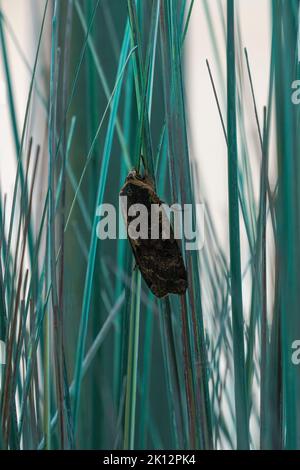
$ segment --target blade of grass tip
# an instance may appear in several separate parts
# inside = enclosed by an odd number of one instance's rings
[[[221,86],[221,95],[222,103],[225,104],[225,96],[226,92],[224,84],[225,82],[222,64],[220,48],[218,45],[218,40],[216,36],[216,28],[214,27],[214,23],[212,15],[210,8],[211,3],[207,0],[203,0],[203,7],[207,25],[213,50],[217,68],[217,75],[219,79]]]
[[[244,52],[246,60],[247,69],[250,85],[253,104],[255,114],[255,118],[257,126],[261,148],[263,154],[264,150],[263,142],[259,120],[256,101],[251,71],[247,49],[244,47]],[[268,138],[270,130],[271,111],[273,82],[273,53],[272,51],[271,63],[269,92],[268,103],[268,110],[266,128],[266,144],[267,146],[266,151],[268,147]],[[272,201],[272,196],[271,189],[269,184],[269,180],[267,180],[267,188],[271,218],[273,229],[275,232],[275,218],[274,209]]]
[[[189,8],[187,15],[187,16],[184,29],[182,36],[182,42],[184,42],[188,29],[189,24],[193,8],[194,4],[194,0],[191,0]]]
[[[243,308],[241,273],[240,244],[239,216],[238,195],[238,183],[237,179],[238,171],[237,137],[236,122],[236,92],[235,69],[235,49],[234,26],[234,4],[233,0],[227,0],[227,102],[228,124],[228,173],[229,217],[230,259],[231,285],[232,318],[233,338],[234,360],[234,378],[235,400],[237,449],[249,449],[249,435],[247,405],[245,386],[244,331]]]
[[[48,5],[49,0],[46,0],[43,12],[42,21],[39,35],[38,42],[32,74],[26,106],[24,119],[19,149],[18,158],[18,165],[20,160],[21,162],[26,131],[27,123],[29,115],[30,106],[33,89],[35,81],[36,72],[38,60],[44,28],[46,16]],[[33,242],[31,224],[29,225],[28,242],[29,246],[30,262],[33,263]],[[21,185],[25,184],[24,183],[22,175],[22,162],[20,165],[20,177]]]
[[[96,254],[97,242],[97,237],[96,230],[97,220],[94,216],[90,245],[88,262],[84,289],[82,310],[76,355],[75,368],[75,388],[73,409],[74,423],[74,431],[76,434],[78,419],[82,374],[82,364],[86,339],[89,314]],[[103,201],[105,186],[107,179],[108,168],[112,144],[116,121],[117,111],[119,103],[121,87],[121,80],[123,76],[123,72],[133,51],[133,49],[127,57],[127,53],[129,46],[129,26],[127,22],[125,30],[124,37],[117,74],[118,79],[116,80],[115,93],[112,99],[112,109],[109,121],[104,147],[103,157],[101,166],[99,182],[97,193],[96,209]],[[66,223],[67,226],[69,218]]]
[[[13,225],[16,202],[18,185],[22,162],[21,161],[24,143],[29,112],[33,88],[37,66],[41,43],[49,0],[46,0],[44,8],[41,26],[39,35],[38,42],[32,74],[29,91],[27,99],[24,119],[20,145],[17,162],[17,170],[15,183],[14,188],[12,207],[11,211],[9,228],[8,239],[8,243],[7,258],[5,264],[5,268],[4,279],[6,279],[6,275],[8,264],[8,256],[10,251],[10,247]],[[28,236],[29,243],[30,259],[32,263],[33,258],[31,248],[32,246],[32,242],[31,229]]]
[[[145,123],[145,113],[147,113],[147,85],[149,77],[149,69],[148,67],[147,74],[147,78],[146,82],[145,87],[143,90],[142,105],[140,112],[139,124],[138,127],[136,143],[135,158],[135,169],[136,167],[138,172],[140,169],[141,154],[142,154],[141,150],[143,145],[143,141],[142,137]],[[148,162],[147,158],[143,157],[143,161],[145,166],[145,172],[149,172]],[[151,176],[152,175],[154,174],[150,172]]]
[[[240,177],[239,184],[240,182],[239,188],[239,201],[241,206],[242,214],[244,222],[252,258],[254,258],[253,247],[253,241],[252,243],[253,238],[251,235],[250,229],[247,216],[247,212],[244,201],[245,201],[245,197],[243,197],[243,191],[240,189],[243,185],[243,181]],[[215,85],[210,66],[207,59],[206,62],[213,91],[218,110],[218,112],[222,127],[225,141],[228,148],[228,143],[227,134],[223,117],[218,96]]]
[[[0,16],[2,19],[6,30],[11,39],[12,43],[14,44],[15,48],[21,59],[28,71],[31,77],[33,71],[31,66],[28,61],[20,43],[17,37],[11,24],[6,16],[3,12],[4,11],[0,11]],[[36,83],[35,88],[38,96],[41,102],[46,113],[48,113],[48,104],[46,99],[43,95],[43,93],[38,85]]]
[[[253,246],[254,246],[253,238],[251,235],[251,233],[247,215],[247,210],[245,206],[245,198],[243,195],[243,181],[240,177],[239,184],[239,201],[241,206],[242,214],[246,231],[247,236],[252,259],[254,259],[254,250]],[[223,118],[219,100],[211,70],[208,60],[206,62],[213,91],[218,110],[218,112],[222,126],[223,132],[227,147],[228,147],[228,142],[226,130],[224,120]],[[248,352],[248,356],[251,362],[252,360],[252,354],[249,347]],[[258,282],[258,278],[256,276],[256,282]],[[256,324],[253,322],[254,326]]]
[[[208,61],[206,58],[206,63],[208,70],[211,83],[213,90],[214,95],[218,110],[219,116],[221,121],[222,129],[224,134],[225,142],[226,140],[226,145],[228,145],[227,133],[226,130],[224,120],[223,118],[219,100],[214,81],[211,71],[211,69]]]
[[[166,148],[166,127],[165,122],[161,130],[159,141],[156,152],[155,159],[155,175],[156,179],[160,178],[160,169],[162,166],[162,181],[166,181],[164,177],[166,172],[167,160],[166,158],[163,158],[165,154]]]
[[[241,143],[240,150],[240,160],[238,178],[239,189],[241,193],[244,207],[246,208],[245,213],[247,217],[251,236],[251,246],[250,250],[253,250],[256,228],[257,206],[255,198],[253,182],[253,175],[248,146],[248,140],[245,119],[245,108],[243,102],[243,85],[241,82],[240,89],[237,89],[237,117]],[[242,44],[242,37],[238,10],[237,8],[236,29],[236,44]],[[240,78],[243,71],[242,52],[239,47],[237,68]],[[255,263],[253,262],[254,270],[255,268]],[[258,277],[256,274],[256,280]]]
[[[5,72],[6,78],[6,82],[8,94],[9,108],[14,140],[15,149],[16,155],[19,155],[20,149],[20,144],[16,113],[15,109],[14,97],[14,93],[12,88],[12,84],[9,64],[5,37],[3,29],[3,19],[2,12],[0,9],[0,39],[2,47],[2,53]]]
[[[239,185],[239,200],[249,245],[252,260],[254,264],[254,276],[255,292],[252,293],[250,323],[249,330],[254,332],[256,324],[257,317],[255,313],[257,309],[258,295],[258,291],[260,291],[259,277],[256,272],[257,268],[256,255],[254,244],[250,231],[247,214],[247,210],[244,203],[245,199],[242,188],[243,184],[242,180],[240,178]],[[251,389],[253,370],[253,351],[255,339],[255,334],[249,334],[246,362],[246,383],[247,385],[246,390],[250,393]],[[228,147],[228,140],[223,117],[214,81],[208,60],[206,61],[213,90],[216,103],[217,103],[218,111],[226,143]]]
[[[135,446],[135,434],[136,420],[135,422],[136,410],[137,382],[138,354],[139,350],[139,334],[140,312],[141,275],[139,270],[134,270],[132,277],[131,300],[130,317],[128,351],[128,360],[127,369],[126,388],[125,411],[124,434],[124,450],[133,450]]]

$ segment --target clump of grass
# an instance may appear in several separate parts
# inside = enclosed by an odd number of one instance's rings
[[[158,300],[150,293],[134,266],[127,240],[99,241],[96,235],[96,207],[103,202],[118,203],[119,189],[132,166],[152,174],[158,193],[165,201],[196,204],[197,170],[190,159],[185,104],[184,44],[195,1],[70,1],[66,2],[46,1],[41,19],[34,64],[28,64],[10,18],[0,15],[0,38],[16,162],[12,205],[8,206],[6,194],[0,196],[0,340],[6,343],[6,366],[2,366],[0,396],[1,413],[0,444],[2,449],[125,448],[166,448],[185,449],[254,448],[260,434],[260,448],[298,448],[299,421],[296,401],[300,380],[290,358],[292,342],[300,332],[298,309],[298,174],[298,108],[290,103],[290,86],[299,73],[296,52],[298,24],[297,2],[272,1],[272,54],[270,60],[269,101],[263,104],[263,123],[255,92],[255,76],[251,58],[240,41],[236,2],[228,0],[226,12],[219,13],[226,18],[227,50],[227,113],[218,95],[218,81],[223,78],[218,45],[208,2],[202,1],[214,49],[218,75],[207,61],[212,86],[212,106],[217,106],[228,152],[229,261],[218,239],[209,205],[206,209],[206,244],[202,253],[183,251],[190,284],[186,296]],[[19,136],[10,56],[6,45],[11,38],[31,75],[23,127]],[[43,64],[42,46],[50,53],[50,71],[45,80],[48,92],[46,123],[48,144],[32,132],[30,117],[35,111],[35,98],[45,106],[39,70]],[[245,114],[252,116],[260,146],[259,201],[255,200],[249,143],[245,128]],[[241,268],[240,226],[246,230],[251,302],[248,316],[243,296],[244,278]],[[276,124],[278,175],[276,187],[270,185],[268,172],[272,118]],[[243,109],[241,93],[248,86],[254,107]],[[274,259],[268,259],[268,232],[274,240]],[[275,282],[271,296],[267,296],[267,281],[274,270]],[[235,61],[241,60],[247,74],[240,73]],[[51,24],[51,36],[47,36],[45,24]],[[256,393],[261,398],[257,409]]]

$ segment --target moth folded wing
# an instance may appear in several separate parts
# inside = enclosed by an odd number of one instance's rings
[[[181,295],[184,294],[188,286],[187,278],[187,274],[184,263],[179,242],[179,240],[175,238],[172,222],[165,212],[164,205],[161,209],[159,224],[159,232],[160,244],[158,248],[160,251],[159,256],[161,260],[161,263],[165,272],[165,276],[168,280],[168,288],[169,292]],[[177,230],[179,238],[181,232]]]
[[[177,240],[173,236],[172,231],[170,239],[162,240],[161,249],[158,255],[160,259],[161,270],[164,274],[166,281],[166,287],[169,293],[181,295],[185,294],[186,290],[188,286],[187,277],[187,273],[184,264],[179,244]]]
[[[120,195],[127,195],[127,206],[124,212],[127,228],[131,222],[132,218],[128,214],[129,208],[134,204],[138,203],[144,205],[148,212],[148,239],[141,238],[135,239],[131,238],[128,230],[128,235],[137,264],[145,281],[148,286],[157,297],[161,298],[170,293],[183,295],[187,288],[187,276],[179,245],[174,236],[172,227],[170,225],[170,233],[168,238],[162,238],[162,218],[161,213],[158,218],[154,217],[154,222],[151,218],[153,206],[157,207],[161,207],[161,201],[154,191],[153,186],[130,177],[121,190]],[[152,240],[151,228],[153,227],[158,236]]]
[[[157,205],[151,213],[153,217],[149,215],[148,236],[148,240],[140,240],[136,250],[139,260],[139,265],[143,276],[147,284],[154,294],[160,298],[172,293],[182,295],[186,292],[187,286],[187,275],[178,241],[174,237],[174,233],[172,225],[166,214],[161,202],[154,192],[151,196],[151,203]],[[152,237],[152,228],[156,237]]]
[[[162,298],[171,293],[180,295],[184,294],[187,288],[187,276],[183,261],[177,241],[168,239],[169,240],[130,240],[137,263],[137,264],[146,283],[151,290],[157,297]]]
[[[159,262],[158,257],[157,248],[151,244],[151,240],[134,240],[129,238],[137,264],[139,268],[143,278],[149,288],[153,293],[156,297],[162,298],[166,296],[169,292],[167,286],[165,278],[160,271],[159,266]]]

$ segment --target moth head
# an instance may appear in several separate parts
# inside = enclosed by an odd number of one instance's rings
[[[143,178],[138,172],[136,169],[132,169],[128,174],[126,178],[126,182],[137,180],[143,180]]]
[[[130,197],[134,194],[138,195],[140,190],[145,189],[148,191],[151,188],[153,191],[155,187],[153,180],[147,172],[142,176],[136,169],[132,169],[128,174],[126,178],[125,183],[121,191],[121,195],[126,195]]]
[[[128,174],[126,178],[125,183],[121,190],[120,194],[124,196],[131,196],[133,193],[134,187],[137,180],[142,180],[142,178],[139,174],[135,169],[132,169]]]

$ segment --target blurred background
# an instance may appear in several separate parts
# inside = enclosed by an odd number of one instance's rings
[[[299,166],[298,107],[291,103],[291,84],[299,75],[297,48],[299,0],[264,0],[57,0],[1,0],[0,119],[2,130],[0,134],[0,253],[0,338],[6,345],[6,365],[1,366],[1,448],[74,448],[219,449],[299,448],[300,425],[297,398],[300,384],[296,365],[292,363],[292,341],[300,339],[299,302]],[[200,252],[183,252],[189,279],[189,290],[184,298],[172,295],[160,301],[151,294],[135,267],[128,240],[96,240],[96,207],[102,202],[118,204],[119,191],[129,170],[139,165],[142,152],[160,198],[168,203],[205,203],[205,244]]]

